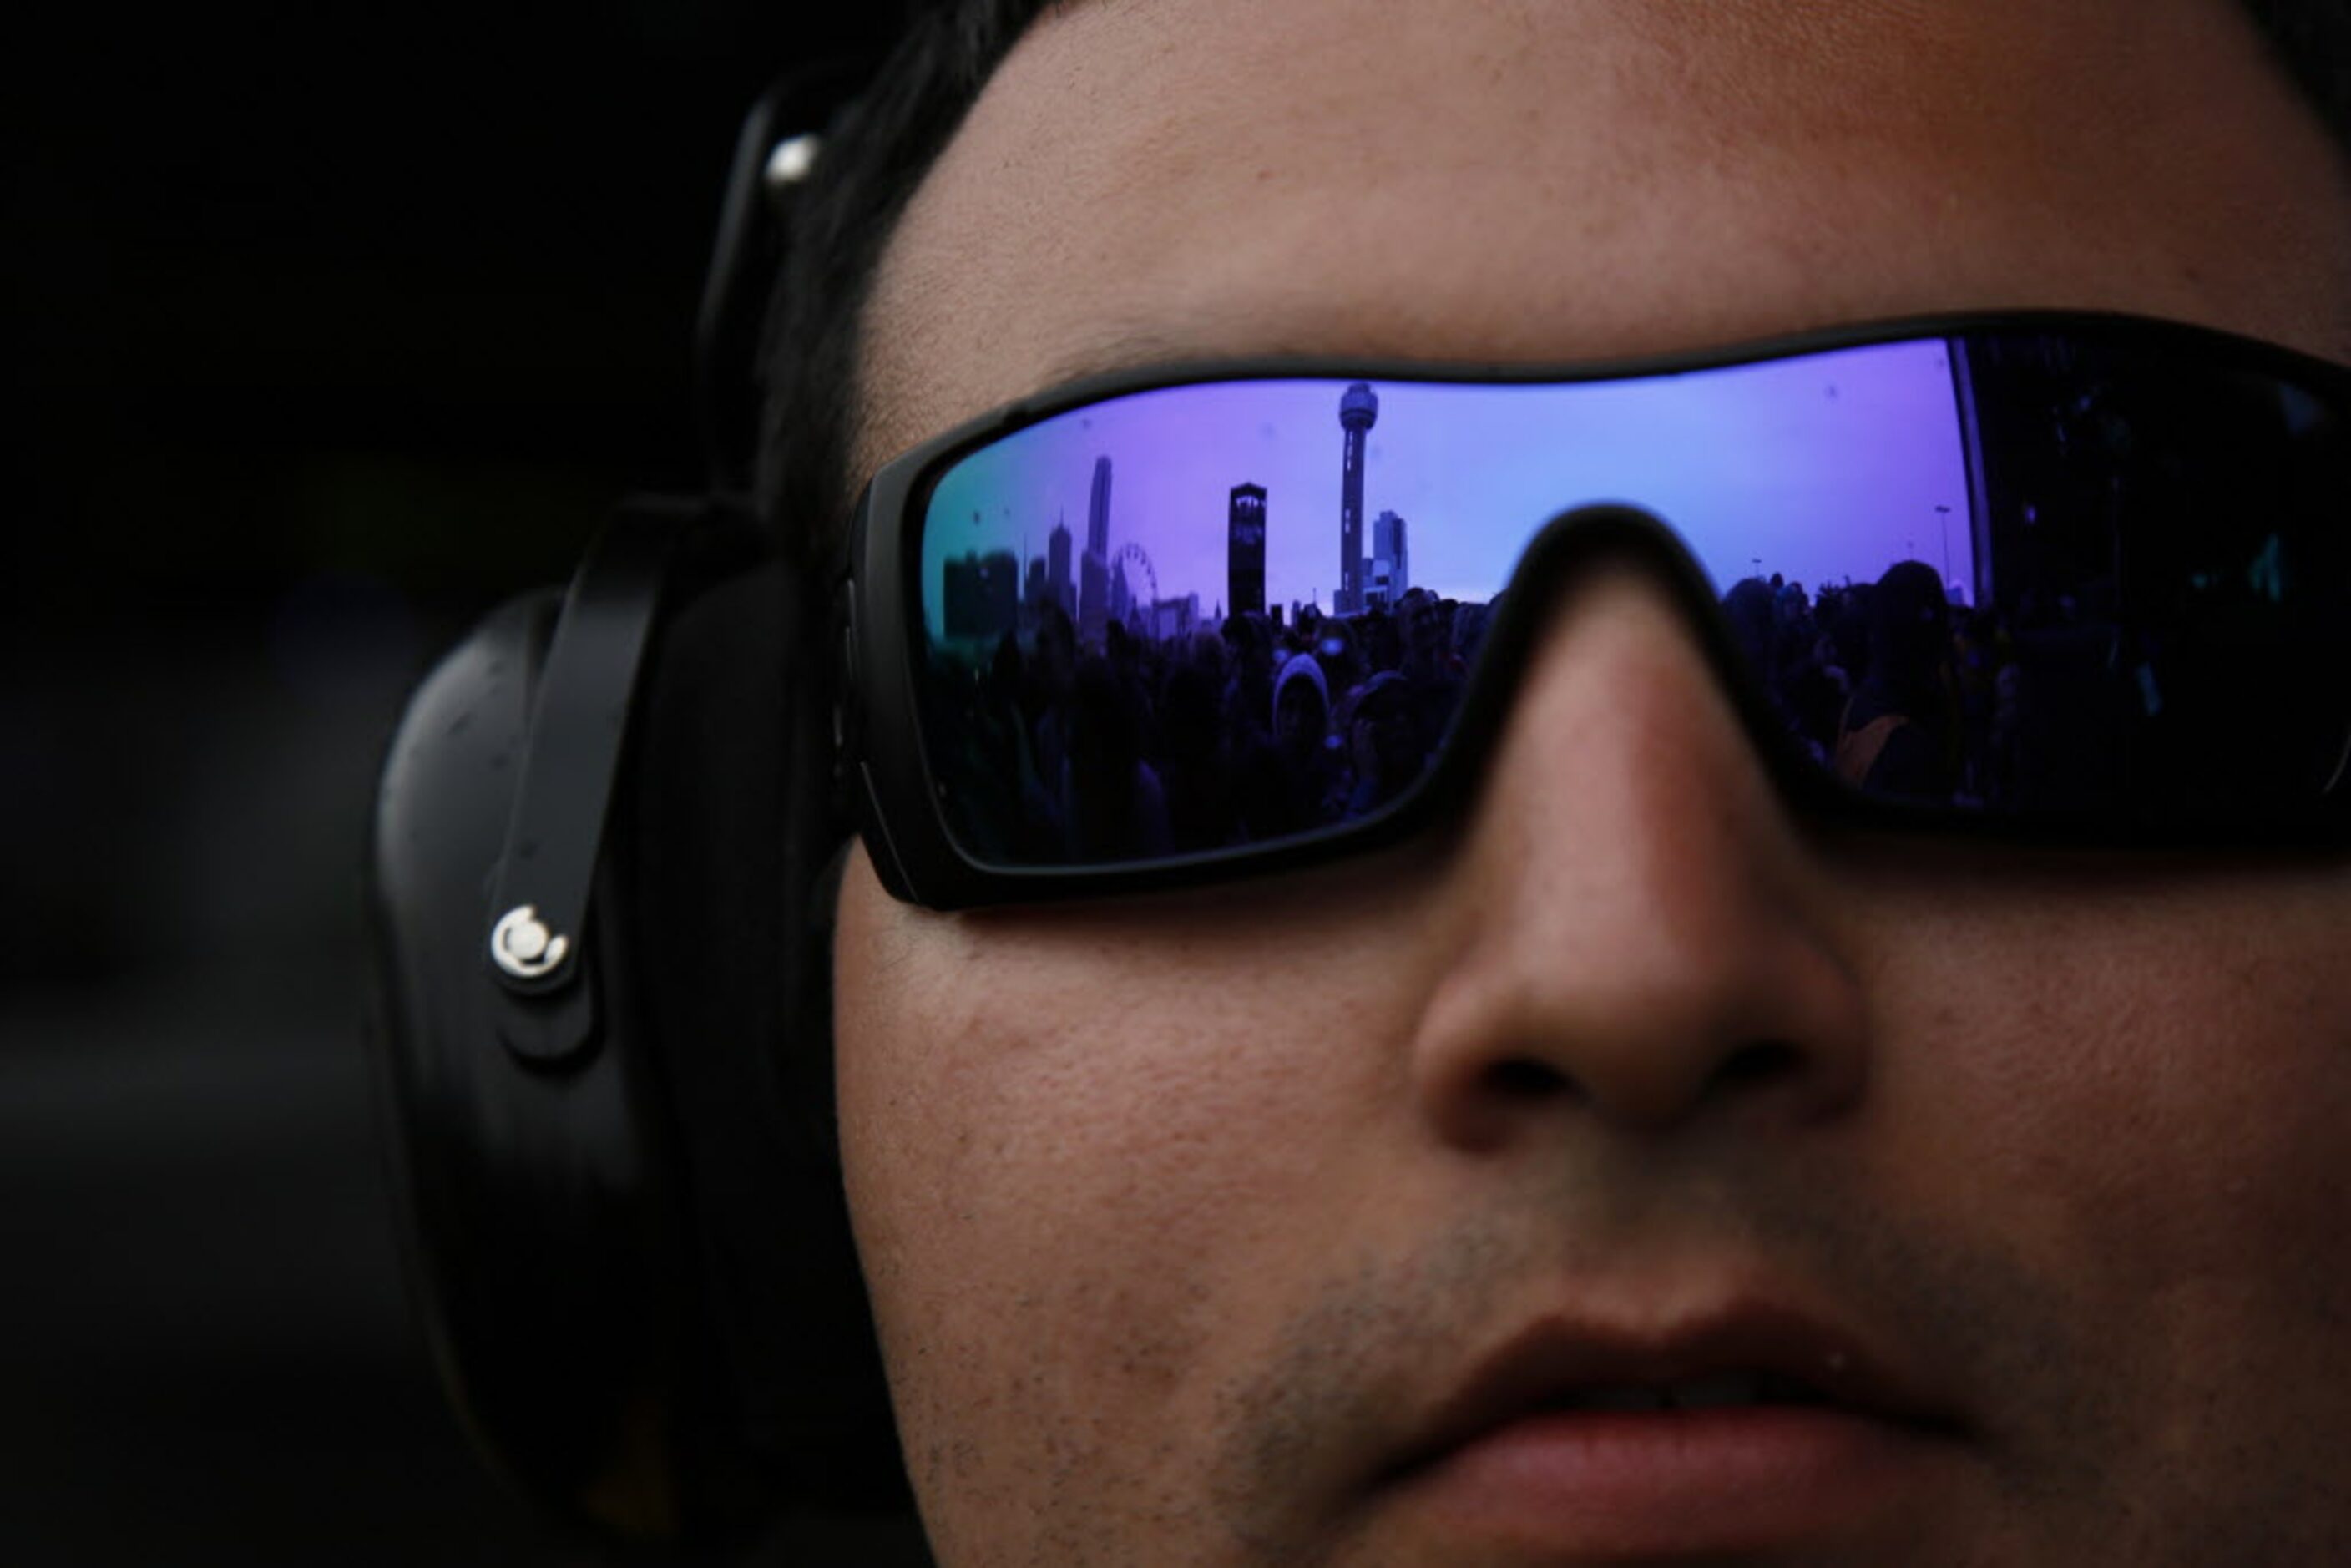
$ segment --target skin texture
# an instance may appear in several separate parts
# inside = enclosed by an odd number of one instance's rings
[[[940,915],[894,904],[852,855],[837,946],[838,1078],[846,1180],[920,1505],[944,1564],[1513,1563],[1574,1560],[1473,1535],[1376,1480],[1413,1427],[1514,1330],[1561,1311],[1655,1330],[1742,1291],[1835,1314],[1958,1408],[1965,1428],[1890,1509],[1762,1561],[2144,1564],[2342,1561],[2349,1546],[2351,1261],[2349,870],[1981,852],[1832,831],[1794,818],[1771,787],[1676,610],[1635,568],[1601,568],[1563,592],[1469,819],[1425,843],[1280,883],[1086,907]],[[1371,0],[1095,0],[1049,16],[1011,57],[914,204],[888,255],[867,321],[866,461],[1074,372],[1115,363],[1268,350],[1552,361],[1670,350],[1912,311],[2018,306],[2112,308],[2196,320],[2351,359],[2351,199],[2343,168],[2228,6],[2191,0],[1375,5]]]

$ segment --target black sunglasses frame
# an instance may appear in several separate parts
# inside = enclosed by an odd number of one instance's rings
[[[1263,356],[1147,367],[1085,378],[1010,403],[922,443],[881,466],[858,501],[837,573],[836,763],[883,886],[895,898],[936,910],[1123,896],[1283,873],[1394,845],[1458,816],[1469,802],[1538,638],[1568,584],[1600,559],[1641,560],[1670,591],[1784,800],[1805,817],[1860,828],[2066,848],[2217,848],[2300,852],[2351,848],[2351,800],[2329,800],[2305,818],[2153,827],[2103,812],[2020,817],[1874,797],[1837,782],[1790,738],[1734,643],[1708,576],[1667,525],[1635,506],[1584,506],[1556,517],[1532,538],[1509,582],[1436,762],[1415,786],[1376,813],[1275,841],[1146,862],[1029,868],[985,864],[962,851],[942,813],[922,731],[917,617],[921,516],[935,480],[966,455],[1059,414],[1130,393],[1209,382],[1302,378],[1499,385],[1594,382],[1663,376],[1910,340],[2024,335],[2128,345],[2135,352],[2211,362],[2229,371],[2266,376],[2314,393],[2327,408],[2351,419],[2351,368],[2283,347],[2203,327],[2138,316],[2067,311],[2007,311],[1918,317],[1815,330],[1710,350],[1561,366]]]

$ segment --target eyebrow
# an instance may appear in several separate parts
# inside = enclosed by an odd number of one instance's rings
[[[1246,357],[1251,360],[1326,360],[1345,351],[1329,343],[1307,344],[1279,335],[1253,340],[1244,349],[1227,343],[1207,342],[1144,322],[1130,322],[1091,335],[1066,350],[1046,360],[1039,375],[1015,396],[1030,397],[1056,389],[1101,377],[1150,368],[1162,368]]]
[[[961,411],[947,419],[907,417],[906,392],[901,391],[896,407],[865,402],[849,444],[854,487],[894,455],[935,434],[998,409],[1101,377],[1148,368],[1165,367],[1232,357],[1233,350],[1196,341],[1139,319],[1106,324],[1044,360],[1035,374],[1010,384],[982,406]],[[1285,339],[1266,343],[1261,351],[1270,356],[1310,358],[1311,352]]]
[[[1032,384],[1025,386],[1020,395],[1030,396],[1059,387],[1108,374],[1206,357],[1204,350],[1185,348],[1179,338],[1145,325],[1133,324],[1092,336],[1047,361]]]

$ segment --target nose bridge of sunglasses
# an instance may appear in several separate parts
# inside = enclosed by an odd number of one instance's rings
[[[1490,627],[1456,716],[1450,760],[1473,773],[1493,746],[1534,664],[1543,640],[1555,632],[1581,591],[1604,571],[1629,569],[1671,607],[1770,769],[1784,776],[1786,758],[1772,723],[1769,694],[1707,573],[1668,522],[1645,508],[1622,502],[1583,505],[1553,516],[1531,538],[1503,592],[1492,602]]]

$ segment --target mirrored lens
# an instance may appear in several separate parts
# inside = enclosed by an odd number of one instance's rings
[[[2305,810],[2340,779],[2345,703],[2287,695],[2309,672],[2339,669],[2346,593],[2344,434],[2339,418],[2306,388],[2060,337],[2017,333],[1892,342],[1667,375],[1551,384],[1286,379],[1179,385],[1087,404],[967,454],[938,477],[925,506],[919,554],[925,751],[951,834],[973,861],[1005,867],[1141,863],[1281,841],[1370,817],[1410,793],[1444,747],[1486,632],[1527,545],[1551,517],[1588,502],[1627,501],[1667,519],[1710,580],[1729,632],[1791,753],[1865,793],[1980,814],[2126,814],[2150,822],[2233,820],[2250,810]]]

